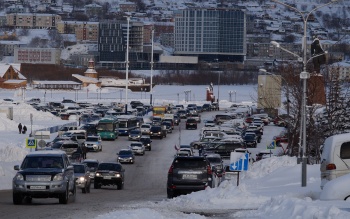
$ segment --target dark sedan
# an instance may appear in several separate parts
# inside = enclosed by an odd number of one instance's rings
[[[123,189],[124,185],[124,175],[125,171],[122,166],[121,164],[114,162],[104,162],[100,163],[96,172],[96,173],[94,181],[94,189],[98,189],[102,186],[117,186],[118,191],[119,190]]]

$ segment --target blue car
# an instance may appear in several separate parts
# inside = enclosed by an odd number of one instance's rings
[[[132,151],[133,150],[127,149],[122,149],[118,152],[120,153],[117,153],[118,157],[117,159],[119,163],[129,163],[133,164],[135,161],[135,157]]]

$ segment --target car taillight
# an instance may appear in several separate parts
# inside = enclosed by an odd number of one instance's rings
[[[171,165],[168,171],[168,174],[172,174],[173,172],[173,165]]]
[[[335,170],[336,169],[336,165],[332,163],[330,165],[329,163],[326,167],[326,170]]]
[[[211,175],[212,174],[212,170],[209,164],[207,167],[207,174]]]

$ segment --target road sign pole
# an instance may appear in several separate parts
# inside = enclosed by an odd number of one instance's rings
[[[237,186],[239,186],[239,177],[240,173],[239,175],[240,171],[236,172],[238,173],[237,178]]]

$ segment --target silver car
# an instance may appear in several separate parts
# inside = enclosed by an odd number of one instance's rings
[[[75,181],[76,187],[82,190],[82,193],[90,193],[90,188],[91,184],[90,173],[86,164],[73,164],[74,170]]]
[[[14,177],[12,182],[13,198],[13,203],[16,205],[21,204],[24,197],[31,199],[34,198],[58,198],[60,204],[67,204],[70,196],[75,197],[76,194],[74,173],[74,169],[68,161],[68,158],[65,152],[58,150],[46,150],[44,151],[37,151],[28,153],[20,166],[18,165],[14,166],[14,169],[18,171]]]
[[[143,143],[139,142],[134,142],[130,144],[130,147],[134,154],[143,155],[145,154],[145,145],[144,147]]]
[[[85,144],[89,151],[102,151],[102,140],[100,136],[98,135],[96,136],[88,136],[86,139]]]

